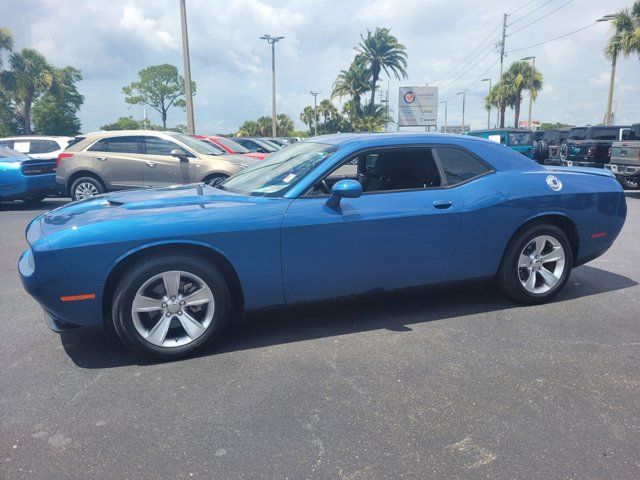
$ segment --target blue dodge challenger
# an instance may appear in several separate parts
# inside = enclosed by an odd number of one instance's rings
[[[495,142],[466,136],[398,133],[394,134],[346,134],[317,137],[288,147],[215,186],[201,184],[113,193],[75,202],[39,216],[30,223],[25,234],[31,247],[20,256],[19,268],[25,288],[43,308],[50,327],[56,331],[82,326],[112,325],[122,341],[135,352],[166,360],[193,354],[218,335],[233,312],[493,276],[504,293],[518,302],[533,304],[551,300],[564,286],[572,268],[600,256],[611,246],[624,224],[627,206],[620,185],[607,170],[586,168],[556,169],[546,168]]]

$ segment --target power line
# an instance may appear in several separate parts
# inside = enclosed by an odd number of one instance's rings
[[[491,33],[462,59],[456,66],[452,68],[443,75],[442,78],[445,79],[450,76],[450,74],[457,70],[467,62],[467,59],[477,52],[487,41],[493,38],[495,33],[500,28],[499,24]],[[479,51],[483,51],[488,47],[486,46]],[[438,83],[442,83],[442,81]]]
[[[482,58],[486,58],[487,54],[492,53],[494,45],[494,41],[498,40],[499,35],[495,35],[492,39],[492,41],[483,48],[478,51],[465,62],[459,64],[457,68],[451,71],[453,73],[443,78],[445,78],[438,84],[441,85],[448,83],[459,76],[462,73],[468,70],[471,63],[484,54]]]
[[[532,10],[528,13],[518,18],[512,22],[509,26],[511,26],[538,11],[550,3],[555,0],[549,0]]]
[[[531,0],[527,2],[519,7],[515,10],[510,13],[509,16],[511,16],[519,11],[525,7],[536,1],[537,0]]]
[[[479,59],[476,63],[471,66],[470,66],[465,70],[460,71],[449,80],[440,85],[442,86],[447,83],[450,83],[454,81],[459,79],[462,75],[467,73],[471,70],[477,66],[488,56],[492,53],[493,53],[490,49],[489,51],[485,53],[486,54]]]
[[[496,59],[493,64],[488,67],[478,78],[467,87],[465,88],[468,89],[469,89],[481,80],[499,61],[499,59]]]
[[[595,22],[591,24],[576,30],[572,31],[560,36],[538,43],[524,47],[508,51],[507,53],[517,52],[549,43],[560,39],[579,32],[586,29],[591,27],[597,24],[599,22]]]
[[[568,0],[568,1],[561,5],[557,8],[549,12],[535,20],[524,26],[510,33],[510,35],[512,35],[540,21],[550,15],[556,12],[567,5],[573,2],[575,0]]]

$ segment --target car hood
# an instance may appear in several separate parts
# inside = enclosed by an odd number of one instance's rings
[[[253,165],[259,161],[255,158],[253,158],[242,155],[234,154],[227,155],[222,155],[218,156],[212,155],[205,155],[203,157],[218,160],[224,160],[240,166],[244,168]]]
[[[156,225],[165,219],[169,223],[189,217],[193,218],[196,211],[206,211],[209,219],[215,220],[217,211],[219,217],[227,219],[237,218],[243,215],[242,211],[249,211],[257,205],[273,199],[237,194],[202,184],[194,184],[181,186],[132,190],[101,195],[72,203],[48,212],[41,216],[42,233],[49,235],[61,230],[76,229],[93,224],[118,221],[123,219],[135,221],[153,218]]]

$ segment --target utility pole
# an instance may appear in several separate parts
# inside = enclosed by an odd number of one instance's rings
[[[276,136],[277,125],[276,118],[276,88],[275,59],[275,43],[284,38],[283,36],[275,37],[265,34],[259,38],[265,40],[271,45],[272,61],[272,137],[275,138]]]
[[[491,108],[491,107],[488,103],[488,105],[489,105],[487,109],[488,113],[487,122],[487,129],[490,129]],[[489,95],[490,95],[492,87],[492,82],[491,78],[485,78],[481,80],[483,82],[488,81],[489,83]]]
[[[193,105],[192,86],[190,66],[190,59],[187,28],[186,9],[185,0],[179,0],[180,6],[181,23],[183,56],[184,68],[184,84],[187,119],[187,134],[191,135],[195,134],[194,114]]]
[[[444,133],[447,133],[448,127],[447,122],[447,118],[448,102],[446,99],[445,101],[441,101],[438,103],[444,103],[445,105],[444,124]]]
[[[466,132],[465,131],[465,109],[466,93],[470,90],[466,89],[461,92],[458,92],[457,95],[461,95],[463,96],[462,109],[462,133]]]
[[[311,91],[309,92],[314,98],[314,135],[316,136],[318,135],[317,130],[318,117],[317,112],[317,95],[321,92],[317,92]]]
[[[500,54],[500,79],[502,78],[503,70],[503,64],[505,53],[505,41],[506,37],[507,19],[508,15],[505,13],[503,17],[503,21],[502,36]]]

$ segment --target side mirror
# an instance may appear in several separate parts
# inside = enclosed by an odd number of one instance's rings
[[[182,149],[172,149],[170,153],[171,156],[177,157],[181,159],[187,159],[187,152]]]
[[[332,196],[327,200],[326,205],[334,209],[338,208],[342,198],[356,198],[362,196],[362,185],[358,181],[350,179],[344,179],[346,180],[341,180],[335,183],[332,188]]]

